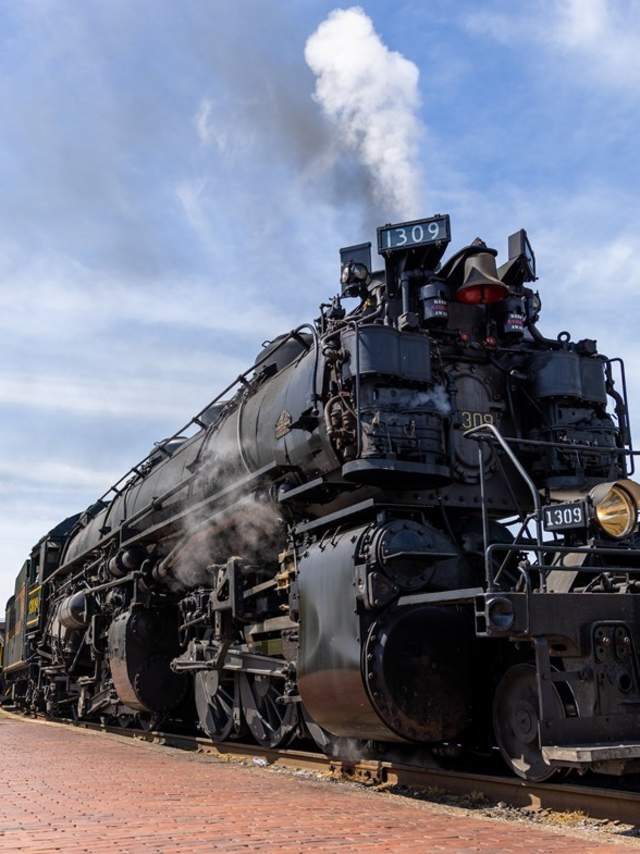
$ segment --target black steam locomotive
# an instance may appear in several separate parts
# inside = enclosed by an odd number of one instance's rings
[[[640,488],[632,479],[633,463],[623,363],[597,353],[595,340],[572,341],[567,331],[546,339],[535,325],[541,311],[533,254],[524,229],[509,237],[508,260],[497,270],[496,252],[479,239],[442,262],[451,234],[447,215],[378,228],[378,248],[385,270],[372,270],[370,243],[341,250],[341,295],[321,306],[321,317],[267,343],[252,365],[176,434],[160,443],[84,513],[64,520],[38,542],[18,576],[15,596],[8,602],[4,670],[7,698],[27,709],[43,709],[53,716],[100,719],[148,726],[197,714],[200,728],[215,741],[249,736],[273,748],[305,733],[326,751],[340,751],[347,739],[363,750],[425,745],[438,754],[498,749],[515,774],[539,781],[566,767],[622,774],[640,768],[640,550],[636,534]]]

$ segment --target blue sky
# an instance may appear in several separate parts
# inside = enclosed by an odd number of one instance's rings
[[[347,145],[315,94],[316,78],[305,60],[305,43],[337,4],[310,0],[185,0],[33,1],[0,4],[0,542],[0,603],[8,597],[17,568],[35,540],[59,519],[85,506],[156,440],[171,433],[251,360],[263,340],[313,315],[319,302],[336,291],[338,247],[373,237],[372,227],[391,218],[385,199],[372,194],[367,162]],[[505,254],[507,234],[526,226],[537,254],[546,334],[569,328],[576,337],[597,337],[603,351],[625,357],[640,408],[637,295],[640,291],[640,173],[638,161],[640,58],[640,3],[627,0],[533,0],[523,3],[398,1],[360,3],[385,46],[417,66],[415,192],[425,215],[449,211],[457,247],[479,235]]]

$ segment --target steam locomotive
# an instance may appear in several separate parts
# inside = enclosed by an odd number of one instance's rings
[[[479,239],[442,261],[451,238],[448,215],[379,227],[376,246],[385,268],[373,270],[370,243],[341,249],[341,294],[320,306],[320,317],[266,343],[253,364],[176,434],[160,442],[87,510],[62,521],[37,543],[21,570],[8,609],[3,673],[8,701],[55,716],[120,721],[146,727],[193,717],[214,741],[249,737],[274,748],[304,734],[329,753],[347,744],[380,751],[422,746],[442,755],[496,750],[519,776],[539,782],[566,768],[622,775],[640,768],[640,550],[637,535],[640,486],[632,480],[634,465],[623,362],[598,354],[594,339],[546,338],[536,326],[541,310],[534,254],[524,229],[508,237],[508,260],[498,270],[495,251]]]

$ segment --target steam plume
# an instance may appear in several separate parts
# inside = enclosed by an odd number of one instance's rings
[[[417,66],[397,52],[389,50],[377,34],[370,19],[359,6],[343,10],[334,10],[309,38],[304,49],[306,62],[317,77],[314,97],[338,132],[341,144],[356,154],[369,172],[374,197],[385,215],[403,218],[410,218],[421,214],[420,196],[421,176],[416,164],[418,145],[423,129],[416,112],[419,105],[418,83],[419,73]]]
[[[238,497],[214,515],[208,509],[183,517],[181,537],[161,563],[158,572],[170,589],[179,591],[212,584],[211,565],[224,564],[232,556],[238,556],[255,565],[272,565],[283,547],[282,537],[283,521],[265,494],[254,493]],[[236,443],[227,443],[214,434],[212,448],[203,454],[201,469],[193,487],[194,493],[201,497],[212,494],[235,482],[242,473],[238,468],[239,461]]]
[[[207,567],[213,563],[224,564],[229,557],[237,555],[255,564],[267,564],[275,559],[282,546],[280,539],[282,522],[271,504],[260,500],[255,495],[248,495],[219,514],[212,521],[192,519],[184,523],[183,536],[172,564],[169,587],[175,590],[189,589],[214,582]]]

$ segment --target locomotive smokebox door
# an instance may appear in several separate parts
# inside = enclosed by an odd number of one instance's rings
[[[170,668],[170,661],[178,653],[177,628],[174,612],[164,609],[151,610],[139,608],[120,614],[110,626],[108,652],[112,677],[118,697],[127,706],[138,711],[151,712],[164,712],[174,707],[183,699],[188,683],[184,674],[176,674]]]

